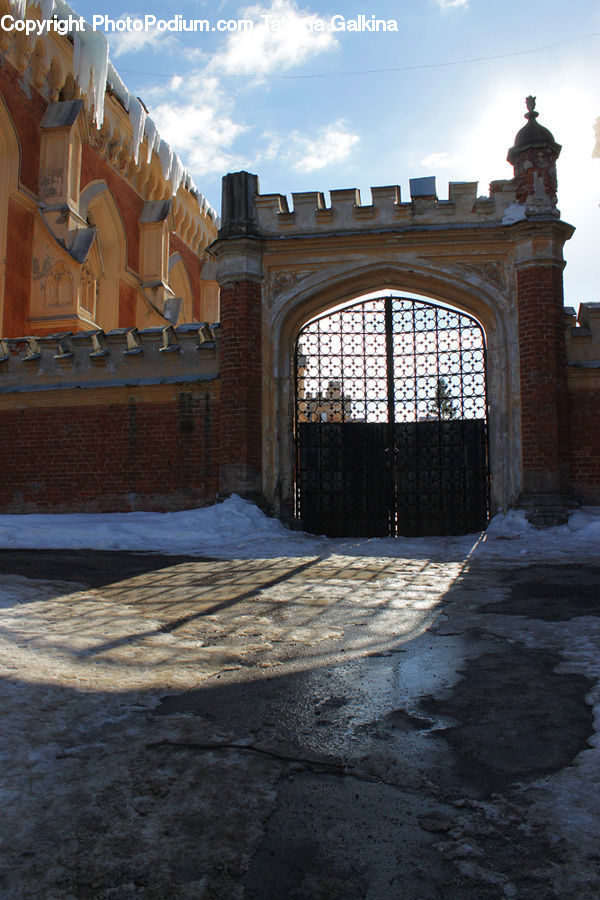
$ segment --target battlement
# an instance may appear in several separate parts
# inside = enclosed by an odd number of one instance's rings
[[[195,323],[178,326],[157,327],[141,330],[134,328],[115,329],[106,333],[101,330],[76,333],[67,332],[40,337],[32,336],[0,340],[0,393],[7,393],[82,388],[195,382],[218,378],[218,363],[215,333],[217,326],[206,323]]]
[[[495,181],[491,183],[489,196],[477,196],[478,182],[450,182],[447,200],[438,200],[434,177],[410,179],[410,201],[402,202],[400,186],[396,185],[371,187],[371,204],[363,204],[359,189],[330,190],[330,205],[326,204],[324,192],[293,193],[291,208],[286,196],[279,194],[260,194],[255,197],[255,206],[258,229],[264,236],[280,236],[294,234],[306,234],[386,228],[437,226],[490,223],[509,225],[526,217],[526,206],[517,203],[513,181]]]
[[[587,368],[600,368],[600,302],[587,302],[580,305],[578,315],[572,307],[565,309],[566,340],[568,365],[572,367]]]

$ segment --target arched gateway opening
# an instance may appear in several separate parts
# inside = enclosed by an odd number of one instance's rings
[[[487,417],[484,332],[478,321],[463,312],[421,299],[391,294],[362,299],[314,318],[301,328],[295,344],[294,465],[295,514],[304,530],[336,536],[409,536],[457,534],[480,530],[487,525],[489,506],[487,448]]]

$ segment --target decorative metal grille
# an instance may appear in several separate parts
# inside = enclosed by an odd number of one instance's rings
[[[298,336],[296,354],[296,513],[305,529],[335,535],[406,535],[463,533],[485,527],[488,513],[488,493],[484,332],[472,317],[444,307],[404,297],[390,296],[356,303],[307,323]]]

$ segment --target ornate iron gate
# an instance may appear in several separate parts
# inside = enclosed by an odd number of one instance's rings
[[[484,335],[481,327],[471,316],[443,307],[410,298],[389,296],[356,303],[307,323],[298,336],[295,361],[296,393],[295,416],[296,476],[296,514],[305,530],[336,536],[374,536],[463,534],[484,528],[488,519],[488,486]]]

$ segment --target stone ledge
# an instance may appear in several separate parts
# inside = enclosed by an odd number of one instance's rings
[[[76,333],[66,332],[44,336],[28,336],[0,340],[0,392],[29,390],[62,389],[73,387],[111,386],[119,384],[150,384],[215,378],[219,375],[216,330],[218,326],[205,323],[193,323],[176,327],[170,326],[144,329],[124,328],[108,331],[96,330]]]

